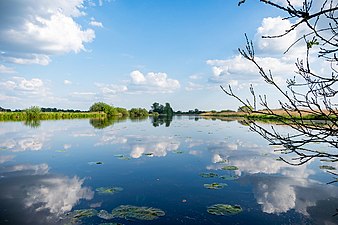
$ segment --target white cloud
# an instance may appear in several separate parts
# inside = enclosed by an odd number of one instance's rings
[[[73,84],[72,83],[72,81],[68,80],[64,80],[64,84],[67,85]]]
[[[254,40],[254,46],[256,51],[255,58],[256,62],[264,69],[267,74],[271,71],[276,81],[280,85],[286,85],[286,78],[294,77],[293,76],[296,69],[295,62],[297,58],[302,59],[306,50],[304,43],[296,43],[285,55],[284,53],[297,39],[299,37],[303,35],[305,30],[304,26],[300,26],[297,30],[291,32],[287,35],[279,38],[262,38],[262,36],[271,36],[284,34],[293,24],[288,20],[285,20],[280,17],[273,18],[269,17],[263,19],[261,26],[257,29]],[[239,54],[231,58],[222,60],[218,59],[211,60],[207,60],[207,64],[211,66],[212,71],[212,75],[209,80],[212,82],[231,84],[239,88],[248,87],[250,83],[256,84],[263,83],[263,79],[260,77],[258,68],[251,62],[243,57],[243,56]]]
[[[185,88],[185,90],[189,91],[202,90],[204,89],[204,85],[199,84],[192,82],[188,82],[188,84]]]
[[[159,72],[161,73],[150,72],[144,75],[141,71],[135,70],[130,73],[131,80],[129,89],[134,89],[132,90],[139,91],[153,93],[165,93],[172,92],[180,87],[180,85],[179,81],[174,79],[168,78],[168,74]]]
[[[80,24],[74,21],[74,17],[84,16],[85,14],[82,10],[84,9],[83,0],[74,0],[46,1],[40,2],[32,0],[23,1],[15,0],[11,1],[1,1],[0,6],[0,21],[7,21],[0,26],[0,50],[2,51],[1,60],[22,64],[30,64],[34,63],[43,65],[47,65],[50,61],[49,55],[62,54],[70,52],[78,52],[85,49],[84,44],[93,41],[95,34],[92,29],[83,29]]]
[[[12,68],[10,68],[0,64],[0,73],[6,74],[15,73],[15,70]]]
[[[98,83],[94,84],[98,87],[104,96],[114,95],[128,91],[128,87],[124,85],[106,84]]]
[[[91,18],[91,20],[89,24],[92,26],[97,27],[101,27],[102,29],[103,25],[102,22],[99,22],[94,19],[96,18]]]
[[[16,95],[24,95],[25,97],[29,97],[32,95],[37,95],[46,96],[48,91],[44,83],[41,79],[35,78],[28,80],[22,77],[12,77],[12,79],[6,81],[0,82],[0,87],[3,91],[11,93],[15,96]]]

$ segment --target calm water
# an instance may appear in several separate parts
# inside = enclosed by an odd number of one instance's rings
[[[0,124],[0,224],[24,225],[81,223],[86,224],[115,223],[126,224],[297,224],[338,224],[338,216],[334,216],[338,207],[338,184],[325,184],[333,180],[333,176],[318,168],[322,163],[315,160],[303,166],[295,167],[276,160],[279,155],[259,136],[251,132],[237,121],[204,120],[192,117],[181,117],[173,120],[170,124],[163,121],[152,122],[151,120],[133,121],[128,120],[112,124],[83,120],[43,121],[34,127],[28,126],[20,122],[5,122]],[[74,210],[85,209],[105,210],[109,212],[121,205],[145,206],[161,209],[166,213],[157,219],[148,221],[131,218],[115,218],[108,220],[96,216],[69,221]],[[207,207],[216,204],[240,205],[243,210],[240,214],[226,216],[212,215],[207,212]],[[122,187],[122,191],[112,194],[100,194],[96,189],[101,187]],[[216,190],[205,188],[204,184],[215,183],[226,183],[224,188]],[[212,178],[204,178],[199,174],[211,172],[220,176]],[[237,166],[238,170],[221,170],[225,166]],[[219,178],[224,175],[227,179]]]

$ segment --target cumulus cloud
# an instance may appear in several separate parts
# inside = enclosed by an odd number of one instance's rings
[[[42,96],[46,97],[50,94],[47,87],[46,87],[44,81],[38,78],[27,79],[22,77],[13,77],[9,80],[0,82],[0,88],[4,95],[13,96],[23,96],[26,98],[37,96]]]
[[[178,80],[168,78],[168,74],[159,72],[160,73],[151,72],[144,74],[141,72],[137,70],[130,72],[130,88],[131,90],[147,92],[152,93],[168,93],[172,92],[177,89],[180,88],[180,84]]]
[[[72,52],[76,53],[85,49],[84,44],[93,41],[95,37],[95,32],[91,29],[83,29],[74,19],[80,16],[84,16],[84,0],[75,0],[69,1],[65,0],[57,1],[46,1],[40,2],[32,0],[22,1],[15,0],[11,1],[0,1],[0,20],[4,22],[0,26],[0,40],[1,60],[21,64],[37,64],[46,65],[51,61],[49,55],[62,54]]]
[[[304,26],[299,26],[298,29],[291,32],[287,35],[280,38],[262,38],[262,36],[268,36],[281,35],[293,25],[289,20],[285,20],[280,17],[269,17],[263,19],[260,27],[258,27],[254,38],[254,44],[256,52],[255,59],[258,64],[268,73],[271,71],[278,85],[286,85],[286,79],[293,77],[294,73],[296,70],[295,62],[298,58],[303,59],[307,47],[302,43],[295,44],[285,55],[284,53],[296,40],[304,34],[305,30]],[[243,57],[243,56],[239,54],[228,59],[215,59],[206,61],[207,65],[211,66],[212,75],[209,79],[210,82],[223,83],[230,84],[239,89],[248,87],[251,84],[263,84],[264,80],[260,77],[258,68],[251,62]]]

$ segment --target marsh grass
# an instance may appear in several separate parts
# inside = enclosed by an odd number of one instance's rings
[[[69,119],[90,118],[105,118],[107,114],[100,112],[41,112],[37,114],[36,114],[33,119],[27,112],[0,112],[0,121],[19,121],[40,120],[50,120]]]

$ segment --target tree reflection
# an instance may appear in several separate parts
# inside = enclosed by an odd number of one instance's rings
[[[31,119],[33,120],[28,120],[24,121],[24,125],[32,128],[37,128],[41,126],[41,121],[36,119]]]
[[[169,127],[173,119],[173,118],[172,114],[171,116],[163,116],[151,117],[152,123],[154,127],[157,127],[163,125],[164,123],[166,127]]]
[[[99,129],[103,129],[114,124],[115,123],[119,122],[124,121],[128,118],[126,117],[106,117],[104,118],[94,118],[89,120],[90,123],[94,128]]]

